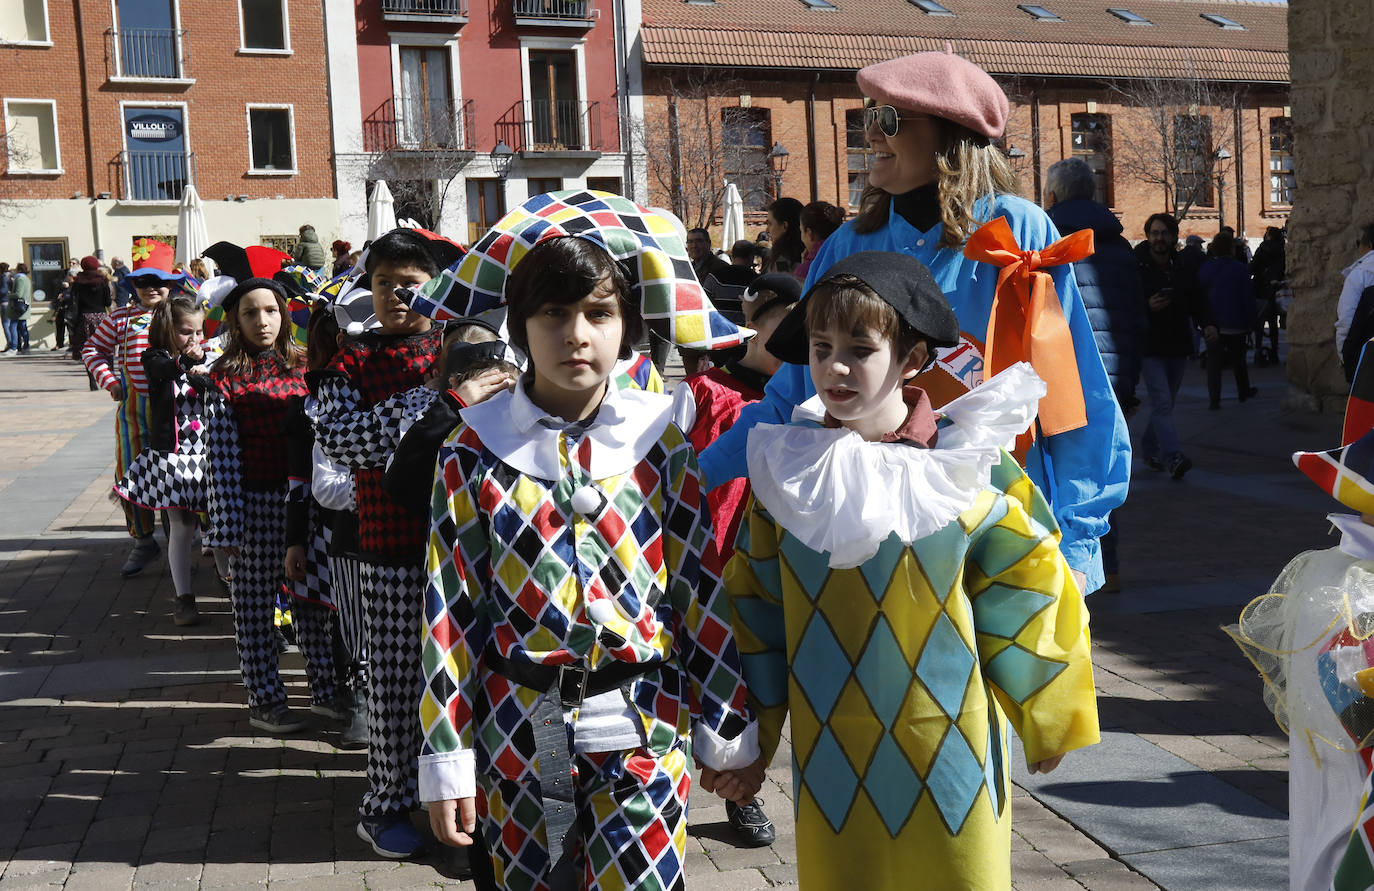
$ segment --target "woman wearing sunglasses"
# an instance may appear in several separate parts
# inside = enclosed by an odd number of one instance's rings
[[[986,72],[954,54],[932,52],[912,55],[869,66],[858,73],[858,85],[866,98],[866,136],[875,154],[857,216],[832,234],[811,264],[804,292],[838,260],[860,251],[895,251],[915,257],[929,268],[957,314],[965,343],[940,353],[937,373],[924,375],[920,383],[940,405],[963,387],[982,383],[982,351],[999,270],[963,256],[963,244],[982,223],[1004,216],[1021,250],[1041,250],[1059,239],[1057,231],[1041,208],[1018,196],[1017,177],[994,141],[1002,135],[1010,107],[1005,94]],[[1104,371],[1070,266],[1049,268],[1070,329],[1086,408],[1087,426],[1039,439],[1026,455],[1026,472],[1047,496],[1063,534],[1062,549],[1084,593],[1096,590],[1103,582],[1098,537],[1106,531],[1107,514],[1124,500],[1129,476],[1129,444],[1125,424]],[[783,423],[814,392],[806,366],[786,365],[770,379],[764,400],[746,408],[737,423],[700,455],[700,468],[709,487],[746,474],[745,447],[749,428],[756,423]]]

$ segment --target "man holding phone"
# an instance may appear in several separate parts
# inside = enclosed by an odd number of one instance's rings
[[[1147,220],[1144,232],[1147,239],[1136,247],[1143,289],[1147,302],[1148,327],[1141,371],[1150,402],[1149,421],[1142,442],[1145,463],[1152,470],[1169,472],[1173,479],[1180,480],[1192,466],[1192,461],[1182,452],[1173,416],[1173,407],[1193,345],[1193,325],[1201,328],[1208,343],[1216,341],[1218,333],[1192,271],[1179,260],[1177,247],[1179,228],[1177,220],[1168,213],[1156,213]]]

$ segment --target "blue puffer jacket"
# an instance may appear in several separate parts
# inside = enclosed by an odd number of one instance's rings
[[[1092,200],[1083,199],[1057,203],[1046,211],[1060,233],[1066,235],[1084,229],[1091,229],[1094,234],[1094,255],[1075,265],[1075,274],[1097,346],[1113,388],[1123,406],[1130,403],[1138,382],[1145,335],[1147,330],[1146,305],[1136,258],[1130,244],[1122,235],[1123,226],[1106,207]]]

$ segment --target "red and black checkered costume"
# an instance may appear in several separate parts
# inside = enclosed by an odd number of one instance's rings
[[[437,327],[414,336],[371,332],[342,346],[327,368],[310,376],[316,395],[316,440],[326,458],[355,470],[370,685],[368,708],[369,737],[368,788],[359,809],[365,819],[389,818],[407,813],[417,807],[417,762],[421,741],[413,710],[422,689],[419,630],[425,585],[424,565],[428,528],[425,518],[413,516],[392,500],[380,486],[386,462],[401,437],[401,420],[411,393],[432,398],[437,393],[422,386],[440,353],[443,332]]]
[[[205,536],[207,546],[238,548],[229,585],[241,670],[250,705],[269,707],[286,700],[286,692],[280,676],[274,624],[277,596],[283,581],[288,466],[287,439],[284,426],[291,401],[307,393],[301,367],[292,367],[276,350],[265,350],[252,358],[246,373],[235,373],[221,363],[210,374],[217,391],[206,395],[208,526]],[[294,620],[315,703],[331,702],[336,694],[328,610],[298,614]]]

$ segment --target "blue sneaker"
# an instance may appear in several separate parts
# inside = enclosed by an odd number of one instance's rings
[[[357,834],[360,839],[368,843],[378,855],[391,859],[403,859],[415,856],[424,846],[423,839],[406,816],[397,816],[361,820],[357,826]]]

